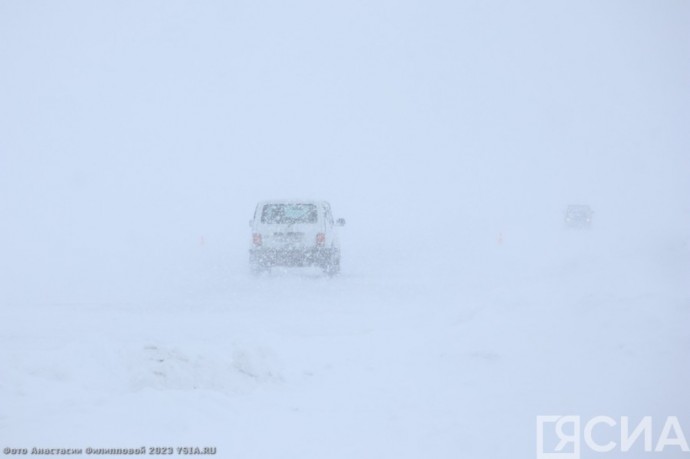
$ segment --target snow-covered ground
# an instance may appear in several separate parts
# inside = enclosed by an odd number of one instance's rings
[[[219,458],[535,458],[537,415],[629,417],[632,424],[652,415],[654,446],[668,417],[676,415],[690,440],[690,288],[690,59],[690,3],[682,1],[472,2],[468,1],[248,2],[164,0],[0,1],[0,448],[66,448],[215,447]],[[249,220],[258,200],[301,197],[330,200],[336,218],[342,217],[343,274],[331,279],[312,269],[284,269],[253,278],[248,271]],[[676,458],[689,456],[677,446],[645,454],[641,440],[628,452],[595,453],[583,447],[582,457]],[[595,217],[590,230],[563,229],[563,212],[568,204],[591,204]],[[599,424],[594,434],[599,444],[618,440],[620,430]]]
[[[330,279],[311,269],[281,270],[257,278],[249,275],[241,248],[232,254],[208,243],[186,254],[167,274],[168,288],[114,297],[93,291],[91,298],[67,295],[59,300],[5,301],[2,308],[0,429],[5,447],[69,447],[216,446],[221,457],[373,457],[532,457],[536,415],[555,414],[626,416],[678,416],[688,421],[690,373],[687,368],[690,301],[686,286],[689,270],[687,242],[680,239],[627,247],[615,244],[604,230],[568,231],[557,228],[538,254],[526,257],[507,234],[483,248],[466,248],[472,257],[459,257],[445,266],[431,263],[439,258],[417,254],[418,264],[408,265],[392,251],[380,259],[349,249],[341,277]]]

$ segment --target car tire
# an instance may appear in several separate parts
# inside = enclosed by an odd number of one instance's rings
[[[250,271],[253,275],[259,275],[265,272],[269,272],[271,267],[266,266],[258,257],[250,255],[249,265]]]
[[[340,255],[339,251],[334,251],[330,256],[326,263],[323,267],[323,271],[329,276],[334,276],[340,273]]]

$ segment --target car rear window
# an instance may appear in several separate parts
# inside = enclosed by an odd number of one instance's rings
[[[261,218],[261,222],[268,224],[283,224],[306,223],[316,223],[318,216],[316,204],[303,204],[297,203],[295,204],[268,204],[263,207]]]
[[[591,209],[589,207],[583,206],[570,206],[567,210],[568,214],[585,215],[591,213]]]

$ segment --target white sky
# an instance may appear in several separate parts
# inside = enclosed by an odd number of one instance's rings
[[[336,213],[354,222],[353,234],[400,244],[427,231],[430,221],[468,225],[492,232],[507,226],[559,224],[564,205],[584,201],[596,208],[598,221],[610,220],[634,233],[642,226],[660,232],[685,231],[689,226],[690,66],[690,4],[686,1],[576,1],[568,2],[402,1],[292,2],[248,1],[0,1],[0,204],[5,270],[25,258],[24,249],[35,248],[37,260],[70,251],[119,250],[135,242],[173,247],[203,235],[242,246],[254,202],[265,198],[306,196],[331,200]],[[361,228],[384,227],[367,235]]]

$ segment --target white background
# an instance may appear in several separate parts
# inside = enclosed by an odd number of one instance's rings
[[[218,446],[220,457],[516,458],[533,456],[536,415],[681,416],[688,412],[690,181],[690,4],[684,1],[463,2],[367,1],[330,2],[224,1],[0,1],[0,447],[65,447]],[[279,270],[255,279],[247,273],[248,221],[258,200],[296,197],[330,200],[336,218],[342,217],[343,273],[331,280],[310,269]],[[564,230],[563,211],[570,203],[588,203],[596,212],[591,230]]]

